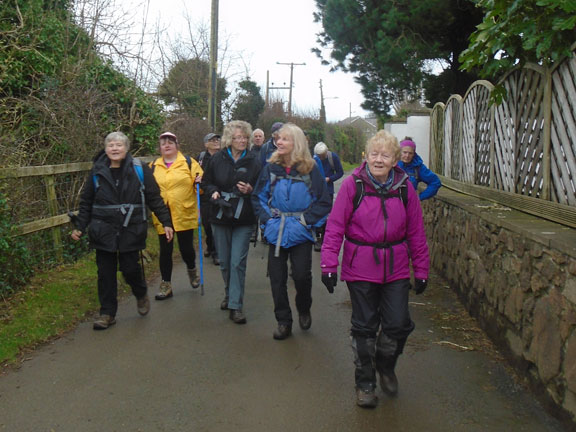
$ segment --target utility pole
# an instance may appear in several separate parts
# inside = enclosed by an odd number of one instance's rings
[[[289,65],[290,67],[290,77],[289,92],[288,113],[290,116],[292,113],[292,98],[293,78],[293,70],[294,66],[301,65],[306,65],[306,63],[285,63],[277,62],[277,64],[282,65]]]
[[[209,82],[208,121],[211,129],[214,133],[216,126],[216,116],[217,112],[216,107],[217,85],[217,67],[218,45],[218,16],[219,0],[212,0],[211,9],[211,27],[210,50]]]
[[[327,124],[326,123],[326,112],[324,102],[324,101],[322,81],[321,78],[319,82],[320,92],[321,103],[320,108],[320,123],[323,125]]]
[[[288,89],[290,88],[285,86],[281,87],[275,86],[270,86],[269,79],[269,71],[267,71],[267,75],[266,94],[265,103],[266,107],[270,107],[270,99],[269,101],[270,95],[270,90],[279,90]],[[273,82],[272,85],[274,84]]]

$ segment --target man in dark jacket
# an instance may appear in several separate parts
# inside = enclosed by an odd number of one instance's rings
[[[275,122],[271,128],[271,136],[263,145],[259,155],[260,159],[260,163],[262,168],[265,166],[269,159],[272,154],[277,149],[276,145],[276,141],[278,137],[278,132],[283,125],[283,123],[279,122]]]
[[[146,205],[153,211],[163,225],[168,241],[172,241],[173,231],[169,211],[162,199],[159,188],[150,169],[129,154],[129,140],[122,132],[112,132],[105,139],[104,150],[96,156],[93,167],[83,189],[80,200],[79,214],[76,219],[76,228],[70,236],[75,240],[79,240],[83,233],[88,232],[90,244],[96,251],[96,260],[98,268],[98,293],[100,304],[100,315],[93,325],[94,330],[103,330],[114,324],[118,306],[117,295],[117,280],[116,275],[118,266],[137,300],[137,308],[140,315],[146,315],[149,311],[150,305],[139,257],[139,251],[145,249],[148,226],[146,211]]]

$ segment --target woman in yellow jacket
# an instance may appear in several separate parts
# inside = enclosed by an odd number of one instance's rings
[[[202,177],[203,171],[195,159],[185,157],[179,150],[177,136],[170,132],[163,132],[159,138],[160,157],[150,164],[163,199],[170,212],[175,233],[177,237],[182,258],[187,266],[188,275],[192,288],[199,287],[200,282],[199,273],[195,266],[196,256],[193,243],[193,230],[198,228],[198,206],[196,196],[196,188]],[[160,268],[162,279],[159,293],[155,295],[155,300],[164,300],[173,296],[171,281],[173,263],[172,259],[174,242],[168,242],[162,225],[154,216],[153,221],[159,237],[160,249]]]

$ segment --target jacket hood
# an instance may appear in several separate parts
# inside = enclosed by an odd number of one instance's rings
[[[374,189],[373,183],[369,177],[366,170],[367,163],[365,160],[361,165],[354,170],[353,174],[360,178],[369,188]],[[397,188],[406,181],[409,177],[404,170],[397,166],[394,166],[393,169],[395,174],[393,184],[390,189],[393,190]]]

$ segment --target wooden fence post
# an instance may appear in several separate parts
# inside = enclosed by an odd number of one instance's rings
[[[44,180],[46,191],[47,202],[49,210],[51,216],[58,216],[58,207],[55,186],[54,175],[48,175],[44,176]],[[58,262],[62,262],[63,260],[61,235],[59,226],[51,228],[53,241],[55,250],[55,256]]]

